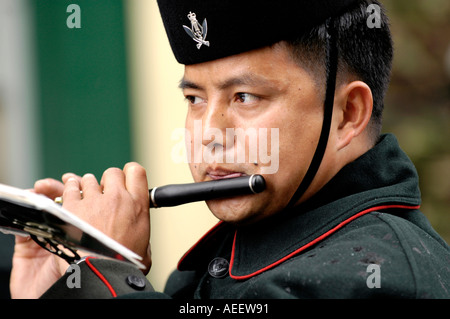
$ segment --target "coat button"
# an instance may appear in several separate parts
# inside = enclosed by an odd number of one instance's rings
[[[127,275],[126,281],[129,286],[137,290],[142,290],[145,288],[146,284],[145,280],[142,278],[135,275],[129,275],[128,277]]]
[[[208,267],[208,271],[211,276],[215,278],[222,278],[226,276],[228,274],[229,264],[227,260],[223,258],[219,257],[217,257],[210,262]]]

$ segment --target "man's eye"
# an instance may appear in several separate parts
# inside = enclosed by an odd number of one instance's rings
[[[237,93],[236,96],[237,96],[237,100],[241,103],[245,103],[247,104],[255,102],[256,102],[260,99],[258,97],[249,93]]]
[[[186,98],[189,102],[190,104],[195,105],[200,103],[204,101],[202,98],[195,96],[186,96]]]

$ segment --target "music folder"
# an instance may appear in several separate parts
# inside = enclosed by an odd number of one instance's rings
[[[6,185],[0,183],[0,231],[4,233],[30,237],[42,247],[63,258],[70,263],[79,259],[78,250],[82,250],[93,255],[127,261],[142,269],[146,267],[140,262],[143,258],[76,216],[57,203],[43,195]]]

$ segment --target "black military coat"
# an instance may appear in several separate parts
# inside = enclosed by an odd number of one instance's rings
[[[376,297],[397,298],[450,298],[450,249],[446,242],[435,232],[424,215],[419,211],[420,197],[417,174],[413,164],[401,150],[394,136],[386,134],[375,147],[342,169],[328,184],[306,203],[251,226],[237,228],[222,222],[217,225],[200,240],[181,260],[176,271],[170,276],[164,293],[154,291],[143,275],[132,266],[121,262],[91,258],[89,265],[82,264],[81,288],[67,288],[66,275],[44,294],[42,298],[106,298],[114,296],[136,298],[366,298]]]

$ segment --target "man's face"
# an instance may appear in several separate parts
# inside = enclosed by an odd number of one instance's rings
[[[224,199],[207,201],[207,205],[216,217],[225,221],[237,223],[245,223],[261,219],[282,210],[288,203],[306,172],[316,147],[322,124],[322,97],[311,75],[292,60],[286,48],[280,44],[269,48],[264,48],[209,62],[186,66],[181,86],[188,103],[186,127],[188,133],[187,144],[190,168],[195,181],[199,182],[261,173],[266,179],[267,189],[263,193]]]

